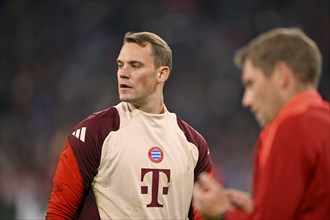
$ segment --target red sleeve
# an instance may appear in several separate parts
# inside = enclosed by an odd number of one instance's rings
[[[48,204],[48,209],[46,217],[47,220],[75,219],[77,212],[82,200],[83,194],[83,185],[82,180],[77,161],[68,140],[67,141],[65,147],[61,155],[60,159],[55,175],[53,182],[53,189],[50,200]]]
[[[75,219],[78,215],[80,219],[99,219],[99,215],[95,198],[91,186],[93,180],[98,171],[103,143],[104,140],[111,131],[118,130],[120,121],[116,108],[112,107],[103,111],[92,114],[75,127],[75,131],[68,136],[66,144],[61,156],[54,179],[54,185],[50,200],[48,205],[48,209],[46,219]]]

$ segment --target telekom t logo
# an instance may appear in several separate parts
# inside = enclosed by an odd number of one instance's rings
[[[160,173],[161,173],[165,174],[167,178],[167,182],[170,182],[170,170],[168,169],[158,169],[142,168],[141,171],[141,181],[145,180],[144,179],[144,177],[147,173],[151,172],[152,177],[151,196],[151,203],[146,206],[149,207],[163,207],[163,205],[158,202],[159,182]],[[148,186],[141,186],[141,193],[143,194],[147,194],[148,192]],[[162,193],[163,195],[167,195],[168,193],[169,187],[162,187]]]

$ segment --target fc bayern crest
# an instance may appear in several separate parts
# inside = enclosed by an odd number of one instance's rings
[[[156,146],[151,148],[150,149],[148,152],[149,159],[153,162],[158,163],[162,161],[164,156],[162,149],[159,147]]]

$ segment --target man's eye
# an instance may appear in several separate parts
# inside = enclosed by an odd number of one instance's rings
[[[139,64],[132,64],[133,69],[134,68],[138,68],[142,66]]]
[[[118,62],[117,66],[118,68],[122,68],[123,66],[123,64],[119,64]]]
[[[249,88],[253,86],[253,82],[251,81],[247,81],[243,83],[243,85],[245,88]]]

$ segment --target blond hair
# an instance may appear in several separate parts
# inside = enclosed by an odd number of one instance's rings
[[[154,63],[156,68],[160,67],[161,66],[168,66],[171,71],[172,67],[172,52],[169,46],[168,45],[162,38],[155,34],[150,32],[127,32],[124,37],[124,44],[127,43],[135,43],[139,45],[144,47],[148,41],[151,44],[154,58]]]
[[[259,68],[267,75],[271,74],[275,65],[278,61],[283,61],[290,67],[295,75],[295,77],[303,83],[313,83],[317,85],[321,74],[322,64],[322,58],[319,49],[314,41],[307,36],[303,31],[297,28],[276,28],[258,36],[258,37],[242,48],[237,51],[234,58],[234,62],[240,69],[248,58],[254,66]]]

